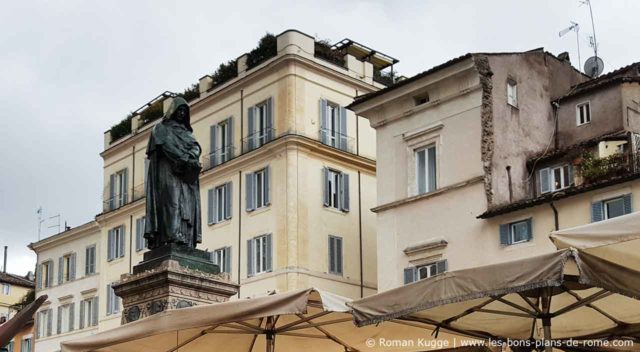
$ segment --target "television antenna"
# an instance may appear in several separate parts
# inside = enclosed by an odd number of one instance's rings
[[[585,68],[584,70],[586,74],[593,78],[597,77],[603,72],[604,64],[603,60],[598,56],[598,45],[597,41],[595,28],[592,8],[590,0],[580,0],[581,5],[588,5],[589,7],[592,29],[593,33],[589,36],[590,44],[594,52],[594,56],[589,58],[585,63]]]
[[[577,48],[578,62],[579,63],[581,62],[580,51],[579,34],[579,30],[580,28],[578,23],[571,21],[570,20],[571,26],[568,27],[559,32],[559,37],[562,37],[571,31],[575,31],[576,35]]]
[[[45,222],[46,221],[42,218],[43,216],[43,209],[41,205],[37,210],[38,218],[38,241],[40,241],[41,237],[41,227],[43,222]]]

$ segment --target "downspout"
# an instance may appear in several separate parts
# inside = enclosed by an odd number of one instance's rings
[[[129,228],[130,232],[129,261],[129,274],[132,274],[132,270],[133,242],[133,235],[134,237],[133,228],[133,217],[134,216],[130,215],[130,224]],[[135,143],[132,147],[132,169],[131,188],[130,199],[132,203],[135,196],[135,186],[134,182],[135,178]]]
[[[355,118],[356,124],[356,155],[360,155],[359,150],[359,116],[356,114],[355,113],[356,119]],[[357,97],[359,93],[357,89],[356,92],[356,97]]]
[[[360,278],[360,297],[363,298],[364,296],[364,287],[363,266],[363,244],[362,221],[362,204],[361,195],[362,197],[361,188],[361,173],[358,169],[358,222],[359,240],[359,244]]]
[[[241,205],[242,197],[242,171],[238,171],[239,178],[238,197],[238,251],[237,249],[238,255],[237,265],[238,285],[238,298],[241,297],[240,293],[241,287],[240,289],[241,267],[241,258],[242,258],[241,254],[242,236],[241,237],[242,231],[242,203]]]
[[[134,216],[130,215],[130,224],[129,228],[130,230],[130,234],[129,259],[129,274],[132,274],[132,266],[133,246],[133,236],[134,238],[133,231],[133,217]]]
[[[549,204],[553,211],[554,215],[554,222],[555,230],[558,231],[559,229],[559,218],[557,209],[553,201],[549,203]]]
[[[554,139],[554,149],[558,149],[559,144],[558,133],[558,115],[559,103],[554,101],[552,104],[554,112]]]
[[[242,140],[243,138],[244,114],[243,89],[241,89],[240,92],[240,133],[241,131],[240,136],[241,136],[240,141],[240,155],[242,155],[244,151],[244,145]]]

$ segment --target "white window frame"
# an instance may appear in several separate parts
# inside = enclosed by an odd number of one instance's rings
[[[438,161],[438,149],[435,143],[433,143],[415,150],[414,153],[416,169],[416,194],[426,194],[434,191],[438,189],[437,169],[438,169],[437,163]],[[429,187],[431,183],[429,177],[429,165],[431,164],[429,161],[429,155],[428,151],[432,148],[434,149],[435,161],[432,165],[435,165],[435,169],[433,173],[435,177],[435,188],[430,190]],[[420,174],[421,170],[420,163],[420,154],[424,154],[424,169],[422,170],[424,173],[424,192],[421,192],[421,183]]]
[[[416,270],[417,280],[421,280],[429,278],[434,276],[437,275],[437,262],[432,263],[416,266]],[[423,269],[424,269],[427,275],[423,277]]]
[[[96,274],[97,270],[96,269],[96,264],[97,260],[96,257],[96,253],[97,249],[95,244],[86,247],[85,254],[85,275],[91,275]],[[90,256],[87,255],[87,251],[92,252],[92,255]],[[90,270],[86,270],[88,266]]]
[[[219,152],[219,163],[223,163],[227,161],[231,158],[231,153],[232,140],[233,136],[230,135],[230,131],[231,117],[218,123],[218,128],[219,134],[218,138],[219,144],[218,148]]]
[[[257,134],[256,139],[256,148],[265,144],[268,142],[269,133],[268,129],[269,124],[268,119],[268,106],[267,101],[264,101],[255,105],[254,109],[255,129]]]
[[[11,287],[11,285],[7,283],[3,283],[2,286],[2,294],[5,295],[10,295]]]
[[[569,178],[571,174],[569,168],[572,166],[568,164],[561,164],[561,165],[550,167],[550,188],[552,192],[561,190],[567,188],[571,185],[572,181],[571,179],[568,179],[568,184],[565,184],[565,177]],[[559,187],[556,186],[558,183],[556,179],[556,170],[560,170],[560,178]],[[569,175],[565,175],[566,172]]]
[[[37,338],[42,338],[50,336],[53,332],[48,329],[49,327],[49,314],[53,314],[53,310],[51,308],[43,310],[42,310],[38,312],[37,327],[38,334]]]
[[[327,125],[326,127],[329,133],[327,135],[327,141],[330,146],[338,148],[340,145],[340,136],[342,132],[340,129],[340,106],[327,100],[327,109],[326,113],[327,119]]]
[[[214,219],[215,223],[223,221],[227,218],[226,209],[227,211],[226,202],[226,196],[227,188],[225,184],[215,187],[214,192],[214,198],[216,214],[214,214]]]
[[[254,182],[255,182],[254,187],[254,193],[255,209],[259,209],[268,205],[266,201],[268,189],[268,184],[266,184],[266,178],[265,176],[266,172],[266,168],[256,171],[253,178]]]
[[[65,283],[70,281],[71,277],[71,258],[73,254],[67,254],[63,256],[63,267],[58,269],[63,271],[62,278],[62,282]]]
[[[126,193],[125,185],[127,183],[125,179],[126,174],[125,169],[123,169],[115,173],[115,177],[114,179],[116,183],[114,187],[115,190],[114,195],[116,199],[115,203],[116,209],[124,205],[125,205],[125,201],[124,196]]]
[[[219,266],[219,268],[220,272],[231,273],[230,268],[226,268],[227,260],[227,256],[230,255],[230,247],[228,246],[224,247],[214,250],[212,254],[213,262],[215,264]]]
[[[115,260],[119,258],[124,257],[125,253],[121,253],[120,251],[122,247],[121,242],[125,241],[124,230],[123,226],[118,226],[113,229],[114,233],[113,241],[112,244],[114,247],[113,254],[114,252],[114,260]]]
[[[53,275],[50,273],[53,269],[53,261],[51,260],[47,260],[41,264],[42,286],[42,288],[47,288],[52,287],[53,283]]]
[[[57,319],[60,319],[60,333],[63,334],[72,331],[71,326],[71,304],[66,304],[59,307],[61,308],[59,311],[61,315],[62,316]]]
[[[576,105],[576,125],[579,126],[585,125],[590,123],[592,118],[591,117],[590,101],[584,101],[584,102],[577,104]],[[585,114],[585,120],[586,121],[582,122],[581,115],[582,107],[586,107]],[[588,115],[586,112],[588,109]],[[587,119],[588,116],[588,121]]]
[[[81,303],[83,306],[82,310],[84,315],[84,317],[80,318],[84,321],[84,325],[83,328],[86,328],[96,326],[92,323],[94,323],[94,316],[93,318],[94,308],[93,306],[96,302],[93,300],[97,297],[93,297],[82,300]]]
[[[509,224],[509,228],[510,244],[513,245],[521,243],[524,243],[529,241],[526,237],[531,237],[531,233],[523,239],[516,241],[516,227],[523,224],[525,227],[526,231],[528,231],[528,220],[520,220],[522,221],[517,221]]]
[[[507,87],[507,104],[512,106],[514,107],[518,107],[518,96],[517,83],[516,81],[512,79],[508,79],[506,89]]]
[[[624,196],[619,196],[621,197],[616,197],[608,199],[602,201],[603,213],[603,220],[606,220],[611,219],[609,216],[608,204],[611,203],[616,202],[620,202],[622,203],[623,211],[624,212],[624,206],[625,208],[624,201]],[[620,215],[619,215],[615,217],[621,216],[626,214],[622,213],[624,214]]]
[[[21,342],[20,349],[21,352],[33,352],[33,338],[31,337],[25,337],[27,338],[23,338]],[[14,343],[14,347],[15,349],[15,345]],[[28,344],[27,342],[28,340]]]
[[[106,315],[111,315],[116,314],[120,312],[120,299],[121,298],[116,295],[114,290],[112,284],[108,284],[107,287],[107,297],[106,301],[107,307],[107,311]]]
[[[329,207],[337,209],[342,209],[342,198],[341,194],[343,191],[343,181],[342,172],[331,169],[328,170],[329,176],[328,184],[329,186],[328,192],[329,194]]]
[[[258,236],[252,239],[253,243],[252,249],[253,265],[253,274],[254,276],[265,273],[269,271],[268,264],[268,259],[267,246],[268,234]]]

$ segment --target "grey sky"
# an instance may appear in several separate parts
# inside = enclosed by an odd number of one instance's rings
[[[9,271],[22,274],[34,268],[35,256],[25,245],[37,239],[37,207],[43,206],[46,217],[60,213],[73,227],[87,222],[100,211],[102,188],[102,161],[99,154],[103,146],[103,132],[127,114],[164,90],[179,91],[216,68],[220,63],[237,57],[253,48],[265,32],[279,33],[291,27],[333,42],[348,37],[399,59],[396,69],[402,74],[409,76],[469,51],[521,51],[543,46],[552,53],[569,51],[575,66],[577,59],[575,33],[559,38],[557,33],[573,20],[581,25],[580,34],[582,61],[592,54],[587,37],[592,31],[587,8],[577,0],[389,1],[198,1],[79,1],[12,1],[4,3],[0,15],[0,110],[0,245],[9,245]],[[636,25],[640,1],[592,0],[600,49],[607,71],[640,60],[640,33]],[[48,223],[43,226],[43,235],[51,235],[56,229],[47,229]]]

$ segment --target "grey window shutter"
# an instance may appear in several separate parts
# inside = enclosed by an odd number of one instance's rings
[[[347,112],[345,107],[341,107],[339,108],[340,114],[340,129],[339,133],[340,139],[340,149],[345,150],[343,151],[348,151],[348,147],[347,126]]]
[[[232,191],[232,184],[233,183],[229,182],[225,185],[225,219],[227,220],[232,218],[232,198],[233,200]]]
[[[141,250],[141,228],[140,223],[141,218],[137,218],[139,219],[136,219],[136,229],[135,246],[135,250],[137,251]]]
[[[599,201],[598,202],[594,202],[591,206],[591,210],[592,222],[597,222],[603,220],[603,202]]]
[[[542,194],[546,193],[550,191],[550,172],[549,168],[544,168],[539,171],[539,179],[540,193]]]
[[[264,201],[265,205],[270,205],[270,175],[271,171],[270,170],[270,166],[267,166],[264,170]]]
[[[255,126],[256,126],[255,121],[255,106],[253,106],[248,108],[247,115],[248,129],[247,148],[249,152],[255,148],[256,133]]]
[[[509,224],[501,224],[499,229],[500,235],[500,244],[504,246],[509,245],[511,244],[509,232]]]
[[[52,334],[53,313],[53,311],[51,308],[47,310],[47,327],[46,336],[51,336]]]
[[[148,177],[149,161],[149,160],[146,156],[144,159],[144,173],[143,178],[144,188],[146,188],[146,185]]]
[[[632,195],[630,194],[625,194],[623,197],[624,209],[624,213],[627,214],[631,213],[632,211]]]
[[[233,117],[229,117],[228,119],[227,126],[227,145],[225,146],[227,150],[226,149],[227,155],[227,160],[232,159],[234,156],[234,147],[233,149],[234,141],[234,121]]]
[[[35,336],[38,338],[43,337],[39,334],[41,333],[39,328],[40,326],[40,322],[42,318],[42,316],[41,318],[42,312],[37,312],[35,315]]]
[[[125,253],[126,244],[125,243],[125,239],[126,237],[125,232],[125,228],[123,224],[121,227],[120,225],[120,230],[118,233],[120,239],[119,244],[119,250],[118,257],[124,257]]]
[[[323,99],[320,99],[320,112],[319,116],[320,120],[320,138],[322,143],[327,144],[328,144],[328,133],[327,129],[328,123],[327,118],[328,120],[327,111],[328,106],[327,104],[327,100]]]
[[[267,99],[266,104],[266,111],[267,117],[266,115],[267,127],[267,141],[270,141],[275,137],[273,129],[274,123],[273,118],[274,120],[273,103],[273,98],[271,97]]]
[[[83,329],[84,327],[85,321],[84,323],[85,315],[84,317],[85,313],[86,303],[87,301],[84,300],[80,302],[79,317],[79,330]]]
[[[350,209],[350,199],[349,174],[345,173],[342,173],[341,176],[341,198],[342,196],[341,203],[341,210],[348,212]]]
[[[273,270],[272,264],[273,262],[272,238],[272,237],[271,233],[270,234],[266,236],[266,257],[267,261],[266,266],[266,271],[269,272]]]
[[[85,276],[90,274],[91,273],[90,268],[90,248],[92,247],[87,247],[85,250]]]
[[[342,238],[337,238],[336,236],[335,241],[335,249],[336,255],[335,253],[336,261],[336,273],[341,274],[343,273],[343,259]]]
[[[323,199],[323,203],[326,207],[330,206],[331,199],[330,190],[330,181],[329,179],[330,175],[330,171],[328,168],[324,167],[322,171],[323,175],[323,186],[324,192]]]
[[[231,274],[232,270],[231,271],[232,264],[231,255],[232,249],[231,247],[227,247],[224,249],[225,253],[225,268],[227,273]]]
[[[114,249],[113,251],[114,245],[114,233],[113,229],[112,229],[108,231],[107,256],[107,260],[110,261],[114,259]]]
[[[404,284],[408,284],[414,282],[415,280],[415,271],[416,271],[415,267],[409,267],[404,269]]]
[[[218,158],[216,157],[218,153],[217,140],[217,125],[213,124],[215,125],[210,126],[210,153],[209,157],[210,167],[216,166],[218,163]]]
[[[37,289],[41,289],[42,287],[42,264],[40,264],[36,266],[36,283]]]
[[[532,219],[530,218],[526,220],[527,228],[527,241],[531,241],[533,237],[532,223]]]
[[[436,268],[437,274],[440,274],[446,272],[448,269],[448,264],[446,259],[444,260],[438,261],[436,264]]]
[[[63,267],[64,259],[63,257],[59,257],[58,274],[58,284],[62,284],[63,283],[64,265]]]
[[[208,190],[207,203],[208,204],[207,213],[208,224],[214,224],[215,222],[215,217],[214,219],[215,213],[215,209],[214,192],[215,188],[214,190],[213,188]]]
[[[71,280],[75,280],[76,276],[76,253],[72,253],[70,259],[70,268],[69,279]]]
[[[437,165],[436,147],[432,147],[427,149],[428,169],[428,191],[430,192],[436,190],[437,186],[436,182],[437,180],[437,173],[436,171]]]
[[[255,180],[253,172],[245,175],[246,183],[246,210],[250,212],[254,210],[255,208],[255,185],[254,180]]]
[[[92,298],[92,314],[91,319],[92,317],[92,323],[91,321],[92,326],[97,326],[98,324],[99,304],[99,297],[95,296],[97,297]]]
[[[248,277],[252,277],[254,274],[254,263],[253,250],[253,246],[254,244],[253,239],[249,239],[248,241],[247,239],[247,273]]]
[[[54,263],[51,259],[49,262],[48,278],[47,276],[48,285],[49,287],[53,285],[54,275],[53,277],[54,267]]]
[[[122,204],[126,204],[128,201],[128,168],[125,168],[123,172],[123,187],[124,193],[122,196]]]
[[[336,242],[334,237],[329,235],[328,240],[329,264],[329,271],[330,273],[334,273],[337,271],[335,263],[336,263]]]
[[[113,293],[111,289],[111,285],[109,284],[108,283],[106,287],[107,293],[106,305],[107,311],[107,315],[111,315],[113,312],[113,303],[112,305],[113,297]]]
[[[62,306],[58,306],[57,311],[57,334],[61,334],[62,330]]]
[[[75,303],[71,303],[69,307],[69,331],[73,331],[75,328]]]
[[[111,210],[115,209],[115,174],[111,174],[110,176],[109,185],[109,197],[108,202],[109,206],[109,210]]]

